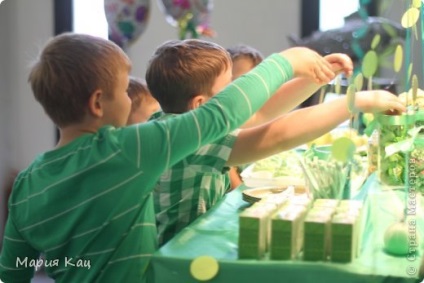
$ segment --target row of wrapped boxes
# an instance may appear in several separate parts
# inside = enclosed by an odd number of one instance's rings
[[[348,200],[328,200],[322,199],[316,200],[313,204],[307,199],[292,197],[274,205],[270,200],[262,200],[243,211],[239,217],[239,259],[263,259],[269,251],[269,258],[275,260],[301,259],[310,261],[327,260],[338,262],[349,262],[359,255],[359,229],[361,214],[361,202]]]
[[[283,206],[285,206],[288,201],[294,194],[294,192],[286,192],[282,194],[278,194],[271,198],[264,198],[244,210],[239,216],[239,239],[238,248],[239,258],[250,259],[259,259],[263,258],[269,247],[271,239],[270,233],[271,225],[271,216],[279,209]]]

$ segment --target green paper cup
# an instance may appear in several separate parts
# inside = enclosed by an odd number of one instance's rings
[[[329,160],[331,157],[331,153],[332,145],[327,145],[323,146],[312,147],[313,154],[313,156],[317,157],[320,160]]]

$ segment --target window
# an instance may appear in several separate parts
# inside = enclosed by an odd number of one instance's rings
[[[359,0],[320,0],[320,5],[319,28],[322,32],[330,29],[341,28],[344,24],[344,17],[348,16],[359,9]]]
[[[104,10],[104,0],[73,0],[73,31],[75,32],[88,34],[101,37],[107,39],[108,37],[108,26],[105,15]]]

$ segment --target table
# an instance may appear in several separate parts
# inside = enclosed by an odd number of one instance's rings
[[[219,273],[210,282],[310,282],[419,282],[413,269],[418,270],[421,258],[421,252],[417,253],[415,259],[408,260],[404,257],[396,257],[388,255],[382,250],[383,244],[382,238],[385,230],[394,220],[394,213],[397,204],[396,199],[403,199],[405,195],[403,191],[383,190],[375,175],[371,175],[356,198],[364,201],[364,211],[366,218],[362,240],[363,249],[360,257],[349,263],[344,264],[327,262],[284,261],[260,260],[238,260],[238,213],[250,204],[242,201],[242,191],[247,188],[242,186],[226,195],[222,201],[209,211],[183,230],[153,255],[151,265],[155,282],[161,283],[170,282],[197,282],[190,274],[190,262],[198,256],[208,255],[217,259],[219,263]],[[424,236],[424,216],[417,220],[417,230]],[[417,195],[417,211],[422,217],[423,198]]]

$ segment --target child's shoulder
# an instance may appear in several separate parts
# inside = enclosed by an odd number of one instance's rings
[[[38,154],[30,164],[24,169],[20,171],[16,179],[24,178],[31,174],[40,170],[48,168],[52,166],[55,167],[65,162],[74,155],[79,154],[79,155],[90,154],[90,150],[108,143],[113,143],[113,136],[117,136],[121,129],[117,129],[111,126],[106,126],[101,128],[95,134],[84,134],[74,139],[65,145],[58,147],[52,149]]]

